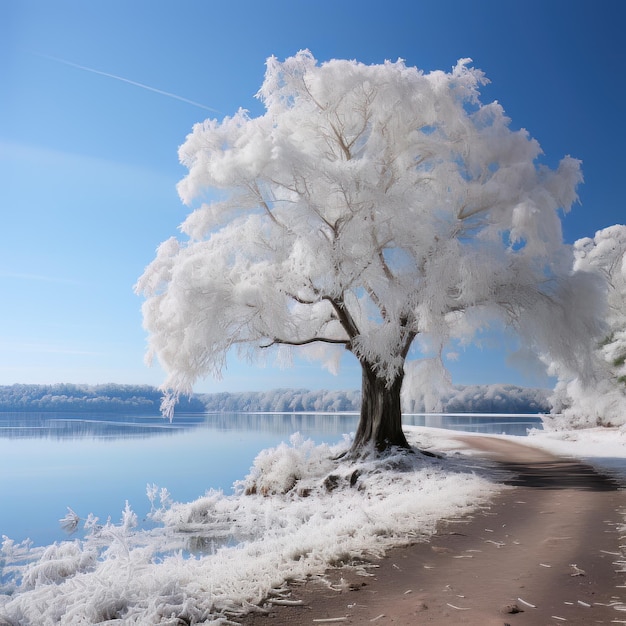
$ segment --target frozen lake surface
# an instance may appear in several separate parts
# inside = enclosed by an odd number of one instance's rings
[[[335,413],[234,413],[177,415],[172,423],[158,416],[51,413],[0,413],[0,533],[18,541],[29,538],[38,546],[67,538],[58,523],[70,507],[83,518],[92,513],[103,521],[109,517],[117,523],[127,500],[141,521],[150,509],[145,487],[149,484],[167,488],[175,501],[188,502],[201,496],[210,488],[230,492],[234,481],[244,478],[260,450],[287,442],[295,431],[318,443],[334,443],[357,428],[358,415]],[[541,426],[540,417],[531,415],[448,414],[444,415],[406,415],[405,424],[485,433],[525,435],[528,428]]]

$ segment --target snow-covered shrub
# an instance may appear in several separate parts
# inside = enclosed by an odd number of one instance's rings
[[[570,371],[557,361],[551,363],[552,370],[559,375],[559,382],[551,399],[553,406],[552,415],[545,419],[547,429],[586,428],[596,426],[626,426],[626,225],[615,225],[596,232],[595,238],[582,238],[574,244],[575,260],[574,271],[593,272],[604,277],[607,287],[602,299],[605,308],[606,333],[603,341],[598,345],[585,377],[572,377]]]
[[[262,451],[255,460],[250,473],[245,480],[237,484],[237,488],[248,494],[259,493],[263,495],[284,494],[298,486],[301,491],[303,487],[302,482],[305,478],[308,485],[329,472],[337,465],[332,460],[331,448],[324,444],[317,446],[310,440],[304,440],[301,435],[297,434],[291,437],[291,447],[284,443],[275,448]]]

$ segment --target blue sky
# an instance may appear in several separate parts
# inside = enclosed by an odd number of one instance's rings
[[[63,1],[0,0],[0,289],[0,383],[161,383],[162,371],[144,366],[145,334],[141,325],[140,300],[131,289],[161,242],[174,234],[187,213],[174,188],[185,172],[177,161],[177,149],[198,120],[232,114],[240,106],[260,114],[260,106],[253,96],[261,85],[267,56],[287,57],[306,47],[320,60],[350,57],[369,64],[400,58],[425,70],[452,68],[458,58],[471,56],[492,82],[483,91],[483,101],[500,100],[515,127],[525,127],[540,143],[550,166],[567,154],[582,159],[585,183],[580,190],[581,204],[563,219],[565,238],[569,242],[626,219],[622,193],[625,169],[626,55],[622,41],[626,22],[626,4],[621,0],[412,0],[317,0],[242,0],[232,3],[203,0],[121,0]],[[273,387],[356,388],[361,383],[358,368],[348,359],[339,377],[324,373],[317,364],[304,362],[290,370],[260,369],[232,362],[221,381],[204,380],[195,387],[199,391],[268,389]],[[537,372],[513,369],[501,346],[464,352],[458,362],[450,364],[455,384],[511,382],[524,385],[547,384]]]

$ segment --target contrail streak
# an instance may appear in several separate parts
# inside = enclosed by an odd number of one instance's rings
[[[135,81],[113,74],[102,71],[59,58],[41,54],[42,57],[85,71],[110,78],[165,96],[181,101],[196,107],[216,113],[221,113],[218,110],[188,99],[166,91],[161,90],[139,82]]]

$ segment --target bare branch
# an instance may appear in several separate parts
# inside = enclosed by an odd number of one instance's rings
[[[371,299],[381,312],[382,319],[387,319],[388,315],[386,307],[371,287],[370,285],[366,284],[365,288],[368,294]]]
[[[382,248],[379,248],[377,254],[379,260],[386,278],[391,282],[395,279],[395,278],[388,265],[384,257],[383,250]]]
[[[312,344],[317,342],[347,346],[350,341],[343,339],[339,339],[320,337],[313,337],[313,338],[302,340],[285,340],[277,338],[272,339],[270,343],[260,346],[260,348],[265,349],[277,345],[300,346]]]
[[[317,304],[321,302],[321,298],[311,299],[306,299],[292,293],[286,292],[286,295],[297,303],[305,305],[312,305]]]
[[[457,219],[464,220],[474,216],[480,213],[485,212],[494,207],[492,204],[478,206],[466,212],[464,211],[467,209],[467,205],[465,203],[460,209],[457,215]]]
[[[346,159],[346,160],[350,161],[352,157],[349,145],[347,145],[343,136],[340,132],[335,126],[332,122],[329,122],[332,129]]]
[[[329,301],[333,307],[337,315],[339,321],[346,332],[350,340],[351,340],[360,334],[359,330],[349,311],[346,307],[344,301],[328,296],[322,296],[322,299]]]

